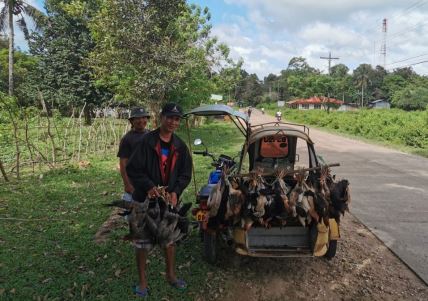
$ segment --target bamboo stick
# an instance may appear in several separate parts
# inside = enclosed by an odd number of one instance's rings
[[[78,154],[77,161],[80,161],[80,157],[82,141],[82,117],[84,110],[86,106],[86,102],[85,102],[83,107],[79,115],[79,137]]]

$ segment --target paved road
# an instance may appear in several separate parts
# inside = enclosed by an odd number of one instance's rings
[[[310,129],[310,135],[315,144],[316,152],[322,155],[326,162],[340,162],[342,166],[334,168],[333,172],[341,178],[346,178],[351,182],[352,196],[351,212],[373,232],[398,256],[428,284],[428,159],[390,149],[327,133],[314,129]],[[271,116],[263,115],[258,111],[254,110],[250,121],[254,124],[275,120]]]

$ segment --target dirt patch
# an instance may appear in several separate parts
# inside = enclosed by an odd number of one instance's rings
[[[224,269],[223,281],[218,288],[206,288],[199,300],[251,301],[274,300],[428,300],[428,287],[392,253],[370,232],[352,216],[348,214],[343,220],[341,226],[342,239],[338,243],[338,249],[336,257],[329,261],[323,258],[292,258],[274,259],[241,257],[228,250],[222,250],[221,257],[218,265]]]
[[[121,227],[125,227],[127,223],[125,221],[121,215],[118,214],[123,212],[123,209],[119,208],[114,208],[111,213],[109,217],[101,226],[97,231],[94,237],[95,243],[99,244],[103,243],[107,241],[109,237],[109,235],[112,231]]]

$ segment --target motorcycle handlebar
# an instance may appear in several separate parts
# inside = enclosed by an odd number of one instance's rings
[[[206,155],[206,152],[204,151],[193,151],[193,154],[202,155]]]

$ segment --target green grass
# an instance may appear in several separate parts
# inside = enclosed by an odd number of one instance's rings
[[[97,230],[111,213],[111,209],[101,206],[120,196],[122,188],[121,178],[116,168],[117,160],[112,154],[102,157],[90,157],[91,165],[83,170],[71,165],[64,168],[9,183],[1,182],[0,191],[0,300],[136,300],[131,291],[131,285],[138,281],[133,248],[120,238],[128,232],[126,226],[114,231],[107,243],[99,245],[94,242],[93,237]],[[166,285],[162,274],[165,269],[163,254],[157,249],[150,257],[148,268],[148,278],[152,293],[150,300],[194,300],[198,294],[207,290],[207,277],[211,278],[209,286],[214,287],[225,280],[222,276],[223,270],[205,263],[201,256],[201,243],[196,232],[177,248],[177,273],[188,282],[189,288],[186,292],[178,292]],[[202,138],[212,152],[232,155],[236,154],[242,144],[242,138],[232,124],[214,123],[192,130],[192,138],[197,137]],[[211,169],[209,158],[195,156],[195,162],[197,181],[201,184],[205,182]],[[183,201],[194,201],[193,181],[183,196]],[[180,137],[188,139],[181,130]]]

